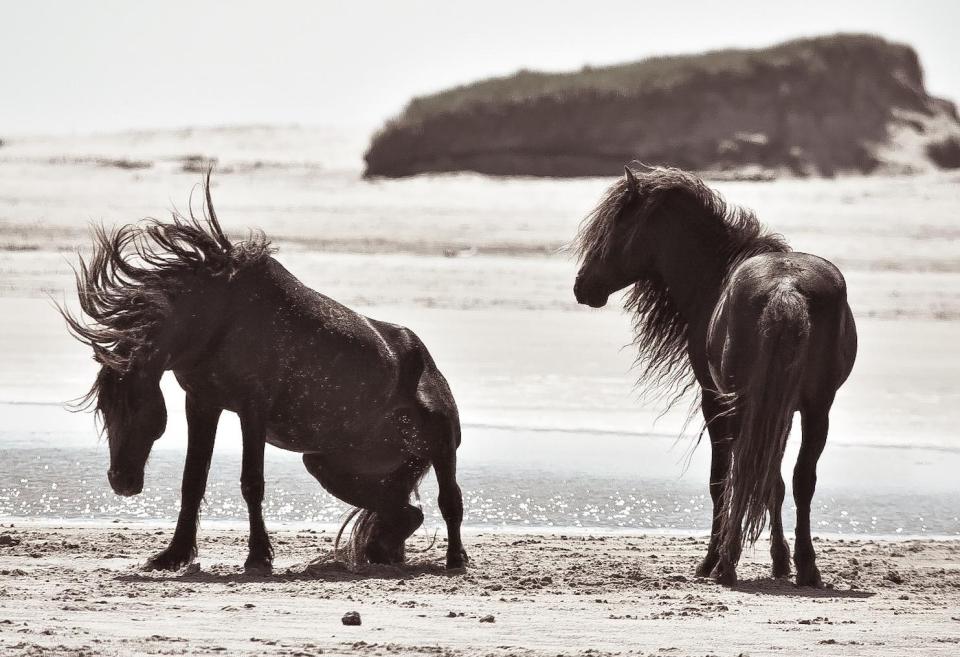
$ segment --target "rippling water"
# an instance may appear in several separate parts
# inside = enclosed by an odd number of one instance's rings
[[[708,449],[697,450],[688,461],[690,445],[660,436],[585,435],[465,428],[470,441],[460,449],[459,479],[464,492],[465,524],[470,527],[565,528],[672,531],[707,530],[710,522],[710,501],[707,493]],[[820,466],[820,484],[813,511],[814,526],[821,532],[844,534],[907,535],[960,535],[960,493],[946,470],[960,468],[960,453],[926,450],[882,449],[843,445],[827,452]],[[156,449],[149,462],[143,494],[132,498],[121,498],[112,493],[104,477],[108,458],[105,445],[93,448],[22,447],[0,461],[0,517],[100,520],[173,520],[178,509],[183,452],[173,449]],[[298,456],[267,448],[265,515],[270,522],[335,525],[349,508],[325,492],[304,469]],[[203,514],[207,520],[244,520],[247,512],[239,490],[240,454],[229,448],[217,450],[211,470]],[[420,490],[428,527],[443,527],[435,502],[437,488],[430,474]],[[907,466],[925,486],[913,487],[896,475]],[[790,492],[784,510],[786,527],[793,527]]]

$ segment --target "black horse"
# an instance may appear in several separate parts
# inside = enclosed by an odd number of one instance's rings
[[[272,257],[269,244],[261,233],[234,244],[221,231],[211,199],[209,173],[205,185],[206,206],[203,219],[175,214],[170,222],[151,221],[112,232],[97,230],[91,262],[80,261],[77,284],[81,308],[92,323],[63,313],[75,337],[91,347],[102,368],[84,401],[95,406],[106,432],[110,451],[109,482],[116,493],[129,497],[142,491],[145,464],[153,444],[165,431],[166,409],[159,385],[162,372],[172,370],[186,394],[188,444],[177,527],[169,546],[146,563],[149,569],[175,570],[195,557],[197,526],[219,417],[224,409],[239,414],[243,442],[241,488],[250,519],[249,551],[245,566],[249,571],[270,572],[273,554],[262,513],[265,443],[303,454],[304,465],[329,493],[361,510],[350,543],[355,559],[377,563],[402,562],[405,541],[423,522],[423,512],[410,504],[410,495],[432,464],[439,484],[439,506],[448,529],[447,568],[462,568],[467,558],[461,541],[462,497],[456,478],[456,452],[461,440],[458,412],[451,391],[422,342],[407,328],[367,318],[303,285]]]
[[[698,178],[675,169],[655,168],[636,172],[627,167],[624,178],[615,183],[581,227],[575,245],[582,263],[574,289],[577,301],[596,308],[605,305],[610,294],[632,284],[624,306],[634,313],[636,341],[648,390],[664,385],[680,393],[699,383],[702,410],[712,443],[710,491],[713,503],[713,526],[707,554],[696,573],[702,576],[714,575],[723,583],[733,586],[743,541],[756,542],[770,512],[774,577],[790,574],[790,551],[782,530],[781,507],[786,489],[779,470],[795,410],[802,414],[802,443],[792,482],[797,514],[795,557],[798,585],[821,585],[810,533],[810,507],[816,481],[816,465],[827,439],[829,413],[836,391],[851,373],[857,346],[856,330],[842,275],[833,264],[816,256],[791,251],[781,237],[766,233],[751,212],[728,205]]]

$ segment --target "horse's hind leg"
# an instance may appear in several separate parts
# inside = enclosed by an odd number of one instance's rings
[[[221,409],[204,405],[191,395],[186,396],[186,414],[188,425],[188,446],[182,481],[181,506],[174,535],[168,547],[148,560],[144,566],[145,570],[176,570],[190,562],[197,553],[196,540],[200,506],[204,495]]]
[[[788,577],[790,573],[790,550],[784,534],[782,520],[782,506],[785,495],[785,485],[781,475],[775,485],[774,495],[770,502],[768,509],[771,520],[771,542],[770,551],[772,559],[772,574],[774,578]]]
[[[438,442],[432,460],[439,487],[438,504],[446,525],[448,537],[446,560],[446,568],[451,569],[463,568],[468,560],[461,538],[461,528],[463,513],[462,493],[456,479],[457,449],[459,430],[453,431],[454,427],[448,419],[434,416],[438,421],[442,420],[446,427],[445,431],[439,431]]]
[[[731,587],[735,586],[738,580],[736,568],[740,558],[742,549],[742,533],[743,513],[736,517],[731,516],[727,529],[721,539],[719,562],[714,572],[717,582],[723,585]]]
[[[810,511],[817,478],[816,471],[818,460],[825,446],[829,427],[829,414],[830,402],[801,409],[802,429],[802,442],[794,472],[793,487],[797,515],[794,560],[797,572],[796,579],[797,586],[813,586],[818,587],[822,585],[821,577],[815,563],[815,553],[812,542],[810,527]]]

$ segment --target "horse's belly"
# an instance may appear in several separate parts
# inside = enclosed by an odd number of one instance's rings
[[[266,432],[266,442],[278,448],[290,451],[305,453],[326,453],[339,449],[342,444],[354,442],[339,424],[324,422],[304,422],[282,423],[273,422],[268,425]]]
[[[308,437],[282,432],[268,430],[266,433],[266,442],[271,445],[278,448],[289,451],[305,453],[318,451],[318,445],[315,436]]]
[[[344,451],[377,454],[401,453],[403,449],[401,430],[393,414],[384,417],[375,412],[374,417],[368,418],[361,422],[344,423],[342,418],[325,416],[307,419],[284,418],[284,421],[274,421],[267,426],[266,441],[270,444],[285,450],[306,453],[327,454]]]
[[[394,472],[408,461],[407,455],[395,444],[385,444],[375,449],[358,449],[351,446],[347,446],[325,455],[325,464],[329,467],[356,475],[373,476],[383,476]]]

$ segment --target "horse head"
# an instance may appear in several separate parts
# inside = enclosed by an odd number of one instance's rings
[[[165,431],[167,416],[165,404],[159,385],[159,376],[144,369],[136,369],[126,372],[120,372],[107,365],[102,365],[92,392],[96,394],[96,408],[106,435],[110,453],[110,463],[107,475],[110,484],[115,493],[124,496],[136,495],[142,492],[145,466],[154,443]]]
[[[639,280],[648,268],[651,256],[642,235],[644,223],[638,215],[642,213],[648,200],[637,177],[629,167],[625,167],[625,176],[611,186],[599,204],[582,225],[574,246],[581,261],[574,288],[574,292],[578,302],[596,308],[604,306],[610,295]]]

